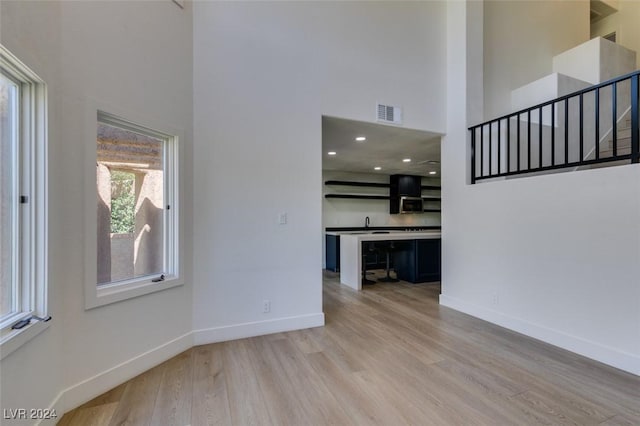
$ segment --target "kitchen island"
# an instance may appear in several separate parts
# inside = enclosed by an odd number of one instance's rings
[[[388,233],[372,232],[340,232],[340,281],[341,283],[357,290],[362,290],[362,250],[363,242],[381,241],[403,241],[440,240],[441,236],[441,231],[393,231]]]

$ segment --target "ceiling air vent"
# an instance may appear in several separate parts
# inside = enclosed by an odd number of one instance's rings
[[[396,124],[402,124],[402,112],[400,107],[388,106],[390,105],[377,104],[377,121],[380,122]]]

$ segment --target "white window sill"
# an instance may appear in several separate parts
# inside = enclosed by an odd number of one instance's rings
[[[117,285],[107,285],[103,287],[96,287],[96,291],[86,296],[85,301],[86,309],[90,309],[118,302],[153,293],[179,286],[184,285],[184,280],[179,277],[167,277],[164,281],[158,282],[153,282],[148,278],[140,281]]]
[[[0,361],[6,357],[28,342],[36,336],[45,330],[50,326],[51,321],[43,322],[34,320],[31,324],[19,330],[11,330],[6,332],[0,339]]]

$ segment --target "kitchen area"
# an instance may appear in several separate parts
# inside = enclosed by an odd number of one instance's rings
[[[365,289],[377,282],[440,283],[440,255],[441,249],[440,134],[380,124],[360,122],[323,116],[323,228],[324,232],[323,265],[327,275],[339,280],[341,284],[357,290]]]

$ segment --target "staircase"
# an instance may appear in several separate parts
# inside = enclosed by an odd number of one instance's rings
[[[626,114],[628,118],[621,120],[617,126],[617,136],[615,140],[611,132],[605,143],[600,145],[599,158],[605,158],[612,157],[617,154],[622,155],[631,155],[631,119],[630,114]],[[607,163],[597,163],[589,167],[592,168],[597,168],[604,167]],[[608,163],[608,165],[626,164],[625,160],[620,162]],[[614,154],[614,140],[617,141],[615,145],[616,151]]]

